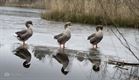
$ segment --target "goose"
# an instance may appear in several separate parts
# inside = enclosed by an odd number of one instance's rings
[[[20,57],[20,58],[25,60],[23,63],[23,67],[28,68],[29,68],[31,64],[30,65],[31,58],[31,54],[28,50],[27,48],[20,46],[13,51],[16,56]]]
[[[90,42],[93,46],[93,48],[98,48],[97,44],[103,39],[103,32],[102,34],[103,26],[101,25],[97,25],[96,30],[97,32],[94,33],[87,37],[89,38],[86,39],[90,40]]]
[[[67,75],[69,71],[67,68],[68,68],[69,64],[69,60],[68,56],[62,48],[60,48],[59,50],[58,48],[56,55],[53,55],[53,56],[59,63],[63,65],[61,69],[61,72],[65,75]]]
[[[18,40],[23,42],[23,46],[25,46],[25,41],[29,39],[33,34],[32,25],[33,27],[32,21],[27,21],[25,24],[25,25],[27,29],[16,32],[15,33]]]
[[[54,36],[54,39],[56,39],[60,46],[60,48],[65,48],[65,43],[71,38],[71,34],[70,30],[71,22],[67,22],[64,26],[65,30],[61,33],[57,35]]]

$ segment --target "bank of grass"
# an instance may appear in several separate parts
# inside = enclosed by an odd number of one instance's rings
[[[134,7],[138,7],[139,1],[137,0],[133,0],[132,3],[127,0],[45,0],[46,2],[47,7],[50,10],[42,14],[42,18],[49,20],[62,21],[68,21],[80,23],[91,24],[103,24],[107,23],[109,25],[113,25],[115,24],[121,26],[135,27],[139,27],[139,9]]]

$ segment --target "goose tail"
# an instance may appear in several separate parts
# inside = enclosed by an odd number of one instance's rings
[[[12,35],[15,37],[19,36],[15,33]]]
[[[55,34],[54,39],[58,39],[58,36],[56,35]]]
[[[87,40],[90,40],[90,37],[88,37]]]

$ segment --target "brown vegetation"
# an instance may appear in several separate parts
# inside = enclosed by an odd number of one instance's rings
[[[47,9],[48,7],[50,11],[43,14],[42,13],[42,18],[49,20],[64,21],[68,21],[84,23],[95,24],[105,24],[107,23],[109,25],[118,24],[120,26],[130,26],[139,27],[139,1],[137,0],[44,0],[46,1]]]

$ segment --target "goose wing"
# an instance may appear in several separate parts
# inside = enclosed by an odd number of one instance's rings
[[[97,42],[97,37],[92,37],[90,40],[90,42],[94,44],[95,43]]]
[[[70,39],[71,35],[70,37],[70,32],[67,31],[66,33],[66,31],[62,33],[55,36],[54,35],[55,40],[56,38],[57,40],[60,44],[63,44]]]
[[[23,31],[14,32],[16,33],[18,37],[26,33],[28,31],[26,30],[21,30]]]
[[[58,39],[59,37],[63,36],[63,33],[61,33],[59,34],[54,36],[54,39]]]
[[[94,35],[96,36],[90,38],[90,42],[93,43],[98,43],[102,40],[103,36],[99,35],[100,36],[96,35],[98,36]]]
[[[67,39],[67,35],[63,34],[58,38],[59,43],[60,42],[62,42],[66,40]]]
[[[90,36],[88,36],[87,40],[90,40],[93,36],[94,38],[96,34],[95,33],[91,34]]]

